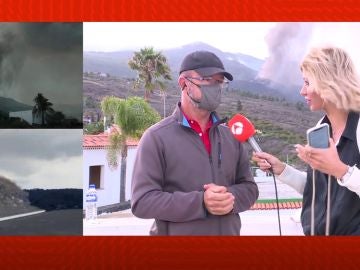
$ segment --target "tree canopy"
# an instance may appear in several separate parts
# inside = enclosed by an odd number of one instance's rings
[[[42,93],[38,93],[33,100],[35,103],[35,104],[32,110],[33,115],[40,117],[41,117],[41,125],[44,126],[45,124],[45,119],[46,115],[50,113],[54,113],[54,111],[52,107],[54,105],[48,100],[50,99],[45,98]]]
[[[115,97],[105,97],[100,104],[105,115],[113,117],[115,124],[120,128],[115,132],[111,133],[110,138],[110,147],[107,153],[107,159],[110,168],[116,168],[118,165],[117,155],[120,150],[121,154],[120,183],[120,202],[124,202],[125,200],[126,171],[127,149],[127,139],[131,138],[135,138],[137,139],[141,137],[145,130],[153,124],[160,120],[160,116],[144,99],[137,97],[133,97],[126,99],[122,99]]]
[[[116,153],[120,150],[124,157],[127,153],[126,140],[130,138],[139,139],[147,128],[160,120],[161,118],[158,112],[153,109],[143,98],[137,97],[133,97],[126,99],[122,99],[113,96],[109,97],[106,97],[102,100],[101,105],[104,115],[113,117],[115,124],[119,127],[119,131],[111,134],[110,138],[111,142],[111,148],[108,154],[109,164],[115,168],[117,165]]]
[[[145,100],[148,100],[151,92],[152,94],[156,87],[159,87],[161,91],[165,91],[165,80],[171,80],[170,69],[166,58],[161,52],[155,51],[153,47],[145,47],[139,51],[135,52],[132,58],[128,63],[129,67],[134,70],[138,72],[138,77],[135,84],[135,88],[137,88],[141,85],[143,85],[145,89]]]

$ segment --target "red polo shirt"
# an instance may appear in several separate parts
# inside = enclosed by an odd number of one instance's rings
[[[209,135],[209,131],[213,124],[211,115],[205,129],[205,132],[202,131],[200,126],[198,122],[194,120],[188,118],[188,116],[183,112],[184,117],[186,118],[191,128],[198,134],[202,141],[206,149],[209,154],[211,153],[211,145]]]

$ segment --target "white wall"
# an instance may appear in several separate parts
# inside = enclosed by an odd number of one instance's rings
[[[134,164],[137,151],[137,146],[129,146],[128,149],[127,163],[126,178],[126,183],[125,198],[126,200],[130,200],[131,198],[131,183],[133,172]]]
[[[9,112],[9,117],[17,117],[21,118],[30,124],[34,123],[39,124],[43,123],[42,122],[42,117],[39,115],[34,115],[34,117],[33,118],[32,111],[33,110],[29,110],[27,111],[21,111],[13,112]],[[46,123],[46,120],[45,121]]]
[[[98,201],[98,206],[104,206],[121,202],[120,201],[120,165],[114,170],[110,170],[106,158],[106,149],[93,149],[95,150],[83,149],[83,188],[84,192],[83,201],[85,207],[85,194],[89,184],[89,166],[104,166],[103,175],[103,189],[97,189]],[[117,158],[120,160],[120,157]]]
[[[111,170],[107,164],[106,155],[106,150],[102,149],[93,149],[95,150],[83,149],[83,188],[84,192],[83,201],[85,207],[85,193],[88,188],[89,182],[89,166],[103,166],[104,170],[102,170],[102,181],[103,189],[97,189],[98,201],[98,206],[104,206],[121,202],[120,201],[120,178],[121,158],[120,154],[118,157],[119,165],[115,170]],[[130,200],[131,194],[131,183],[133,172],[135,158],[137,150],[137,146],[129,146],[128,151],[126,173],[125,201]]]
[[[26,111],[21,111],[13,112],[9,112],[9,117],[18,117],[24,120],[30,124],[32,124],[32,119],[33,121],[32,115],[32,111],[30,110]]]

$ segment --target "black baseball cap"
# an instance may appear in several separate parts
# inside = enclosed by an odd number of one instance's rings
[[[211,76],[215,74],[223,74],[228,80],[233,81],[233,76],[229,72],[225,71],[223,64],[217,55],[211,52],[207,51],[196,51],[187,55],[183,60],[181,65],[179,74],[185,71],[189,70],[193,70],[200,74],[200,75],[204,77]]]

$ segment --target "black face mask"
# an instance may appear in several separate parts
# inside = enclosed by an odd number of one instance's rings
[[[200,88],[201,94],[201,98],[198,100],[194,99],[189,91],[187,93],[191,100],[193,104],[197,107],[211,112],[216,110],[219,105],[220,105],[221,101],[221,86],[220,84],[208,85],[198,85],[193,82],[189,80],[188,81]]]

